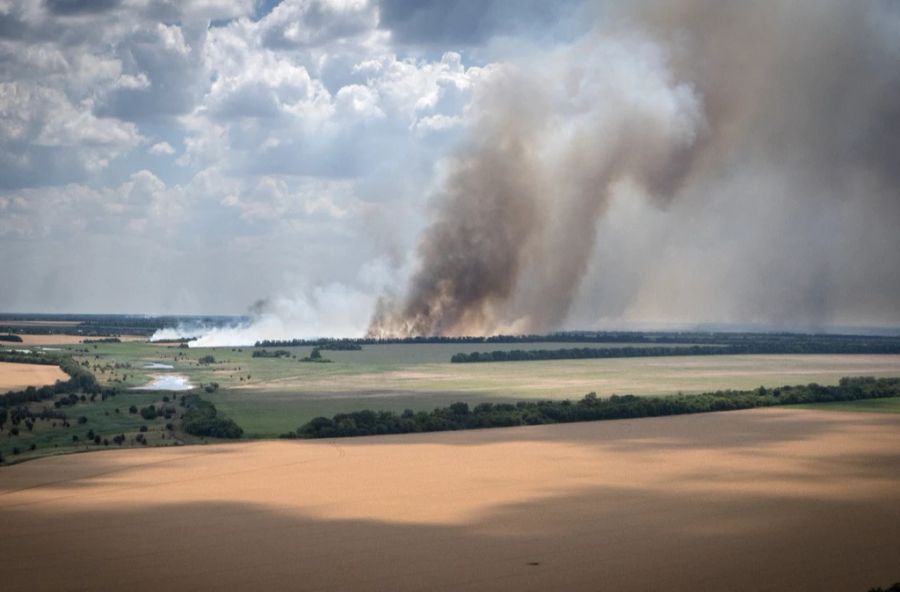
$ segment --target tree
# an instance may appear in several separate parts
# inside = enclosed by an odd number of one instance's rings
[[[453,414],[458,415],[467,415],[469,412],[469,407],[467,403],[463,402],[458,402],[450,405],[449,409]]]

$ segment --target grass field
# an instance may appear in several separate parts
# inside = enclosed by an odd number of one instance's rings
[[[150,362],[166,363],[198,385],[218,382],[220,390],[206,396],[226,415],[237,421],[250,437],[271,437],[293,429],[314,417],[367,408],[400,411],[404,409],[425,410],[463,400],[470,402],[519,400],[541,398],[579,398],[592,390],[603,396],[618,394],[658,395],[817,382],[826,384],[851,375],[900,376],[900,355],[774,355],[599,359],[510,363],[450,364],[449,359],[454,353],[485,350],[484,344],[368,345],[360,351],[322,351],[334,363],[304,363],[297,361],[310,353],[310,347],[288,348],[293,358],[252,358],[252,348],[183,348],[142,343],[120,343],[67,347],[89,364],[101,382],[126,388],[146,384],[157,371],[143,367]],[[516,347],[549,349],[571,347],[570,343],[535,343]],[[200,357],[213,355],[215,364],[199,364]]]
[[[327,441],[277,441],[117,451],[42,460],[0,469],[0,519],[5,543],[0,558],[4,590],[29,592],[73,588],[93,590],[234,589],[505,591],[551,590],[632,592],[664,588],[673,592],[704,590],[821,592],[866,590],[896,581],[900,537],[900,416],[832,413],[792,409],[769,409],[650,419]]]
[[[462,400],[471,403],[540,399],[579,398],[592,390],[602,396],[614,394],[660,395],[811,383],[834,383],[843,376],[900,376],[900,355],[773,355],[635,358],[470,364],[450,364],[449,359],[454,353],[484,350],[484,344],[433,344],[364,346],[361,351],[322,351],[334,363],[303,363],[298,360],[310,354],[310,347],[289,348],[292,358],[252,358],[253,348],[183,348],[139,342],[61,346],[87,365],[102,384],[121,388],[124,392],[113,400],[81,403],[65,411],[72,417],[88,416],[89,424],[54,431],[39,423],[34,433],[23,433],[19,442],[0,438],[0,451],[9,459],[12,446],[18,447],[21,459],[47,452],[81,450],[92,446],[70,441],[73,434],[83,439],[88,428],[107,436],[122,432],[131,439],[143,423],[140,417],[125,413],[131,404],[142,407],[160,400],[160,393],[127,390],[148,383],[154,375],[170,372],[186,376],[194,385],[219,384],[217,392],[203,394],[224,415],[235,420],[250,438],[272,437],[293,430],[314,417],[368,408],[378,410],[429,410]],[[163,443],[163,422],[148,423],[149,441]],[[549,349],[572,346],[568,343],[538,343],[520,346]],[[173,366],[170,371],[144,367],[155,362]],[[216,362],[206,365],[199,361],[210,354]],[[33,442],[40,449],[33,453],[28,450]]]

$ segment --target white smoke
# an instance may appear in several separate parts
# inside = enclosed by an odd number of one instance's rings
[[[151,341],[182,339],[192,339],[187,343],[191,347],[222,347],[251,346],[258,341],[275,340],[360,337],[365,333],[377,298],[387,287],[387,282],[396,277],[398,270],[388,270],[385,261],[377,260],[363,267],[355,287],[340,283],[297,288],[291,297],[281,296],[258,302],[251,307],[249,321],[226,326],[209,326],[187,325],[159,330],[151,337]]]

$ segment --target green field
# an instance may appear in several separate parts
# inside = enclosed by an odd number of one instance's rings
[[[771,355],[632,358],[472,364],[449,364],[452,353],[486,350],[485,344],[409,344],[364,346],[361,351],[322,351],[333,363],[305,363],[298,361],[310,353],[311,347],[288,348],[292,358],[252,358],[253,348],[182,348],[141,343],[124,343],[66,347],[89,364],[101,382],[126,388],[146,384],[157,371],[143,368],[147,362],[167,363],[197,386],[217,382],[220,389],[203,395],[241,426],[249,437],[271,437],[295,428],[313,417],[366,408],[382,410],[427,410],[462,400],[472,403],[535,399],[579,398],[592,390],[602,396],[614,394],[658,395],[811,383],[835,383],[841,376],[900,376],[900,355]],[[546,349],[572,347],[570,343],[515,344],[517,348]],[[147,403],[160,395],[131,392],[124,396]],[[199,364],[200,358],[211,354],[216,360],[211,364]]]
[[[125,446],[137,445],[133,438],[142,433],[149,445],[172,445],[192,439],[180,434],[177,441],[172,432],[165,429],[166,420],[162,418],[146,420],[139,414],[129,412],[129,408],[133,405],[139,408],[154,404],[163,404],[162,397],[170,394],[134,391],[121,393],[102,402],[99,398],[93,403],[89,400],[59,409],[68,416],[68,427],[59,420],[40,420],[35,422],[31,432],[22,424],[18,425],[19,435],[12,436],[12,426],[8,423],[0,434],[0,450],[5,462],[14,462],[46,455],[88,451],[116,447],[112,440],[118,433],[126,436]],[[87,439],[89,430],[109,441],[109,444],[95,444]],[[52,402],[32,403],[32,409],[38,410],[45,406],[52,408]],[[146,426],[147,432],[140,432],[141,426]],[[87,420],[84,424],[77,420],[82,417]],[[19,453],[15,454],[13,449],[18,449]],[[31,451],[32,444],[37,448]],[[73,436],[77,436],[78,440],[73,440]]]

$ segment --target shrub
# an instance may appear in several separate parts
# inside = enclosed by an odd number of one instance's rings
[[[181,398],[186,410],[183,416],[183,422],[182,426],[185,432],[193,435],[219,438],[236,439],[242,437],[243,431],[233,420],[217,417],[217,411],[214,405],[196,395],[186,395]]]

